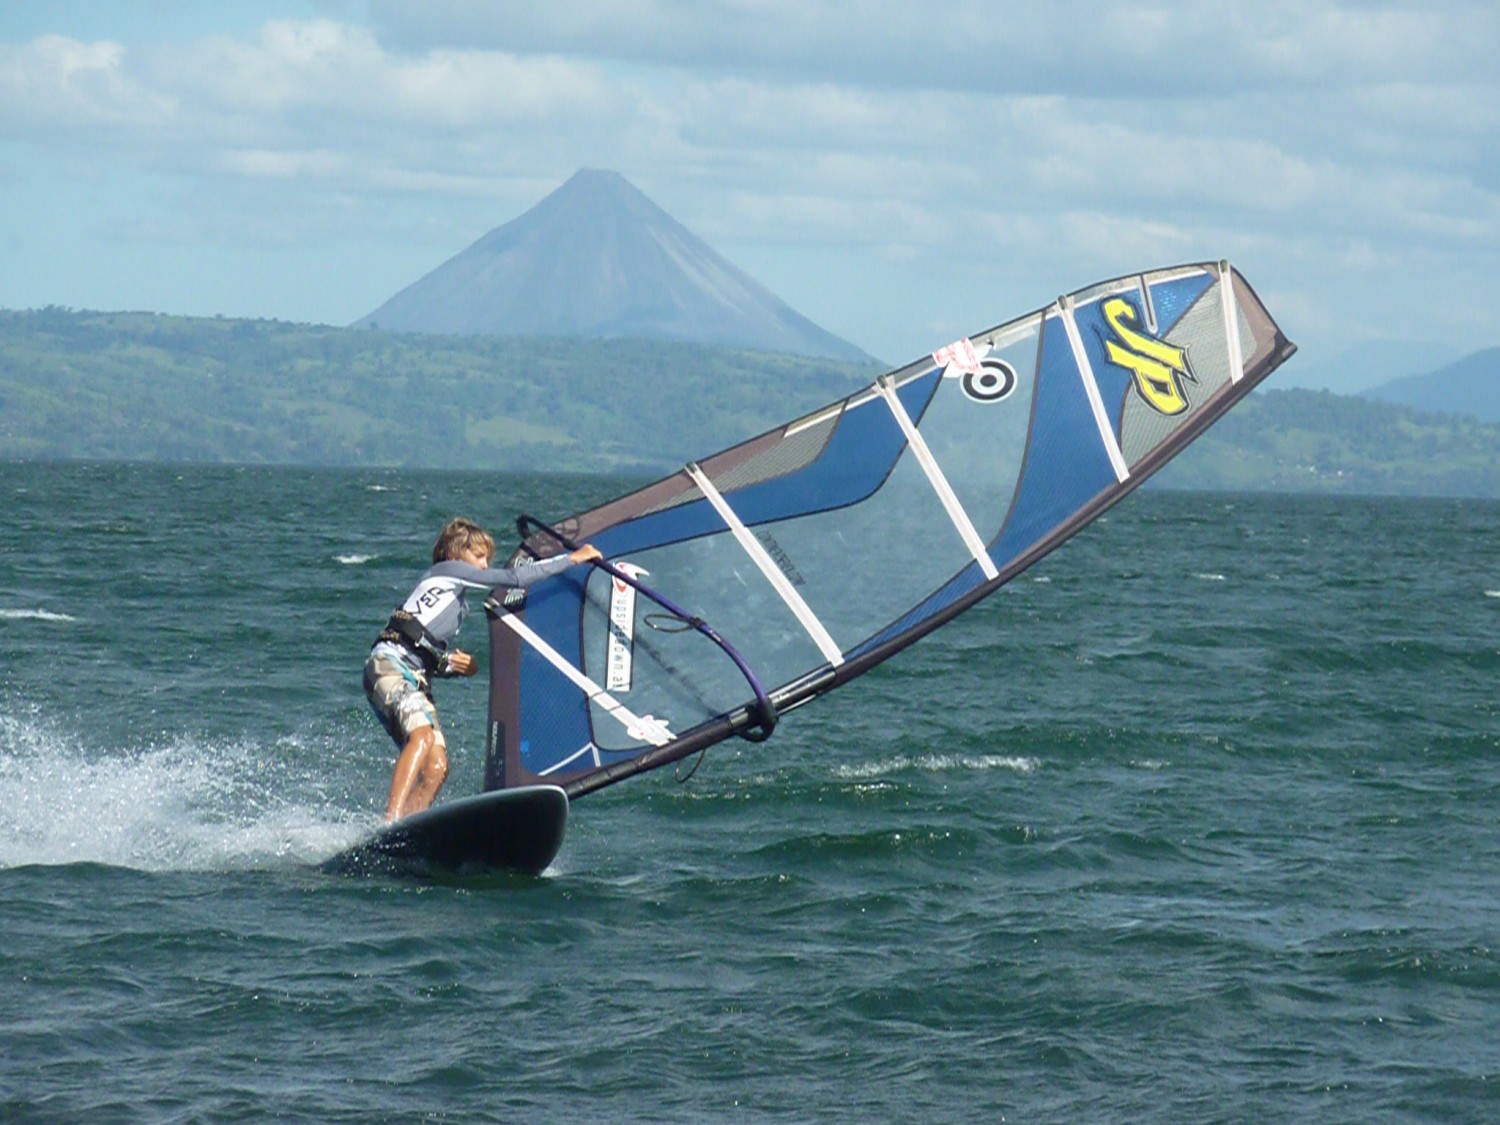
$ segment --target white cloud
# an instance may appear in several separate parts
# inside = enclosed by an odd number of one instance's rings
[[[274,21],[249,40],[218,38],[162,52],[153,65],[159,81],[182,85],[229,111],[253,111],[292,121],[305,113],[438,129],[468,129],[600,112],[608,107],[608,92],[596,66],[552,56],[522,57],[503,51],[435,49],[416,56],[389,53],[368,30],[326,20],[308,22]]]
[[[124,48],[112,42],[85,43],[60,35],[48,35],[22,46],[0,43],[0,123],[7,132],[32,135],[58,130],[138,127],[172,114],[176,102],[168,93],[146,89],[126,72]]]
[[[1425,76],[1434,57],[1446,57],[1470,75],[1489,74],[1497,16],[1486,0],[1458,0],[1439,6],[1340,0],[1151,0],[1103,5],[1093,0],[1056,0],[1043,6],[1027,0],[828,0],[583,0],[547,5],[521,0],[431,0],[417,7],[401,0],[371,0],[371,16],[383,40],[400,50],[422,51],[438,46],[477,45],[516,51],[552,50],[648,65],[739,72],[765,72],[879,87],[924,87],[1097,96],[1118,93],[1169,98],[1186,93],[1341,84],[1359,76]]]
[[[263,150],[228,150],[222,154],[220,164],[229,173],[254,179],[259,178],[276,179],[325,178],[348,175],[350,163],[348,157],[342,154],[325,151],[298,152]]]
[[[436,260],[523,210],[581,166],[616,168],[713,245],[738,247],[762,265],[758,277],[806,313],[889,328],[902,302],[861,277],[861,307],[805,268],[811,249],[847,274],[902,263],[889,285],[945,290],[953,278],[993,274],[1002,255],[1010,275],[1071,287],[1097,268],[1113,272],[1201,254],[1243,254],[1282,273],[1271,281],[1332,331],[1360,330],[1346,274],[1409,276],[1414,262],[1455,272],[1474,310],[1500,299],[1496,281],[1474,283],[1475,263],[1500,257],[1500,179],[1488,159],[1500,140],[1500,10],[1488,2],[1428,6],[1324,0],[1009,4],[980,0],[848,0],[576,0],[564,5],[433,0],[421,6],[374,0],[368,27],[353,19],[272,20],[245,32],[115,42],[54,34],[0,47],[0,186],[93,176],[112,185],[110,228],[211,244],[364,239],[373,247],[397,237]],[[1443,308],[1444,321],[1472,332],[1479,314]],[[911,346],[857,338],[882,354],[915,353]],[[412,279],[390,276],[385,294]]]

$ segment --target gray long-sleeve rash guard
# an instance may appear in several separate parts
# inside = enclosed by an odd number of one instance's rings
[[[533,564],[512,568],[481,569],[463,561],[451,560],[436,564],[423,574],[402,608],[416,618],[432,637],[446,649],[457,634],[468,612],[466,593],[471,590],[489,591],[494,588],[524,588],[564,571],[573,565],[568,555],[560,555]]]

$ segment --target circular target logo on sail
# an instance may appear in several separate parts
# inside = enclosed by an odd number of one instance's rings
[[[971,400],[981,403],[998,402],[1009,396],[1017,385],[1018,377],[1013,367],[997,357],[982,354],[989,347],[977,348],[969,338],[963,338],[932,353],[932,358],[942,370],[945,378],[960,378],[962,391]]]
[[[1018,379],[1016,372],[1009,364],[999,358],[987,357],[979,363],[977,371],[965,372],[960,384],[965,395],[976,402],[985,403],[997,402],[1009,396],[1015,389]]]

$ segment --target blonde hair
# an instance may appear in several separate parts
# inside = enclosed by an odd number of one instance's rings
[[[496,544],[490,534],[473,521],[462,517],[455,517],[446,524],[435,541],[432,554],[433,564],[456,559],[467,551],[475,551],[492,560]]]

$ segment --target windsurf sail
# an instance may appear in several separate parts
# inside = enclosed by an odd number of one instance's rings
[[[487,606],[492,651],[486,789],[552,782],[574,797],[691,755],[735,734],[763,737],[780,715],[845,683],[930,633],[1038,561],[1159,469],[1295,351],[1240,273],[1222,262],[1193,264],[1118,278],[1064,296],[1040,310],[948,345],[829,406],[554,526],[526,520],[513,566],[592,541],[609,566],[583,566]]]

